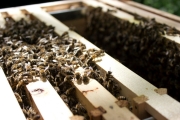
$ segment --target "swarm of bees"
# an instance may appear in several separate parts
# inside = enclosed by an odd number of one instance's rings
[[[180,64],[177,62],[180,60],[180,56],[179,51],[180,53],[179,45],[172,41],[162,36],[165,34],[171,35],[180,34],[180,31],[165,24],[160,24],[154,19],[150,19],[144,18],[135,14],[131,14],[135,16],[134,18],[141,21],[139,24],[131,23],[129,21],[115,17],[108,12],[103,12],[101,8],[90,8],[86,11],[86,20],[87,24],[86,28],[87,38],[89,40],[93,43],[100,48],[104,49],[107,53],[138,74],[159,88],[163,87],[168,89],[168,94],[179,101],[180,101],[180,93],[177,91],[180,91]],[[109,81],[110,85],[112,83]]]
[[[100,75],[100,71],[96,65],[95,61],[105,54],[103,50],[90,49],[86,49],[85,45],[79,41],[70,37],[67,31],[60,36],[55,33],[53,26],[48,26],[44,23],[40,21],[35,17],[29,14],[27,15],[28,21],[22,19],[18,21],[14,21],[11,17],[5,17],[5,28],[0,28],[0,65],[3,69],[18,101],[27,119],[28,120],[37,120],[41,117],[32,108],[25,91],[25,87],[28,83],[37,81],[39,77],[44,83],[48,80],[67,105],[72,111],[74,115],[82,115],[88,120],[89,117],[85,108],[78,100],[75,93],[75,89],[72,84],[71,80],[76,80],[78,84],[88,84],[91,78],[96,79],[100,83],[115,96],[119,95],[119,90],[117,85],[113,85],[113,78],[110,72],[108,72],[105,78]],[[85,71],[83,75],[75,71],[78,67],[82,67]]]

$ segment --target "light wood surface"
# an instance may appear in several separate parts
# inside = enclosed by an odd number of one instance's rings
[[[40,113],[43,119],[44,120],[70,120],[70,116],[71,118],[73,115],[72,113],[60,97],[49,82],[49,81],[44,82],[40,81],[36,81],[38,82],[30,83],[26,86],[31,96],[33,101]]]
[[[4,73],[1,67],[0,68],[0,97],[1,95],[0,102],[0,119],[3,120],[26,120],[24,115],[15,96],[12,90]]]
[[[85,84],[78,85],[78,84],[74,82],[74,84],[79,91],[83,96],[83,99],[79,98],[80,99],[81,99],[83,103],[83,100],[85,100],[84,97],[91,103],[94,108],[99,108],[97,107],[102,106],[106,111],[106,113],[102,114],[102,117],[106,120],[131,120],[129,119],[137,120],[138,118],[134,115],[125,107],[120,108],[115,102],[118,100],[102,86],[95,80],[91,79],[89,83],[90,84],[84,85]],[[90,111],[92,110],[94,109],[90,109]],[[80,94],[79,97],[81,97]]]

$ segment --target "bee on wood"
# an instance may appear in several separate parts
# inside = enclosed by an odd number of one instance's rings
[[[40,75],[41,80],[44,82],[46,82],[47,78],[46,80],[46,71],[44,69],[40,69],[39,73]]]
[[[126,100],[128,99],[124,96],[118,96],[117,99],[120,100]]]
[[[86,75],[88,74],[83,74],[82,76],[82,80],[84,84],[88,84],[90,80],[88,76]]]
[[[80,114],[88,113],[87,112],[85,108],[81,103],[77,103],[75,107],[78,111],[79,115]]]
[[[64,38],[69,37],[69,33],[68,32],[64,32],[61,36],[61,38]]]
[[[77,82],[77,84],[82,84],[82,78],[80,73],[78,71],[77,74],[76,72],[74,76]]]

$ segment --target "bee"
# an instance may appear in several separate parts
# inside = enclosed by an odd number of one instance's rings
[[[67,46],[69,47],[66,48],[66,52],[68,52],[73,51],[74,47],[74,43],[71,44]]]
[[[69,33],[68,32],[64,32],[61,36],[61,38],[69,37]]]
[[[55,86],[54,85],[54,89],[55,89],[57,93],[60,93],[60,91],[59,87]]]
[[[68,104],[69,102],[68,98],[65,94],[61,94],[60,96],[65,103]]]
[[[74,76],[77,82],[77,84],[82,84],[82,78],[80,73],[78,71],[77,74],[76,72]]]
[[[40,75],[41,80],[44,82],[46,82],[47,78],[46,80],[46,71],[44,69],[40,69],[39,73]]]
[[[74,78],[73,77],[72,75],[67,75],[66,77],[65,75],[64,81],[70,81]]]
[[[81,103],[77,103],[75,107],[77,110],[79,114],[86,113],[87,113],[86,109],[85,108]]]
[[[76,91],[75,87],[70,87],[72,88],[67,89],[65,93],[67,95],[74,95],[75,93],[75,89]]]
[[[17,90],[24,84],[24,80],[20,80],[16,86],[16,90]]]
[[[120,100],[126,100],[128,99],[124,96],[118,96],[117,99]]]
[[[88,84],[90,80],[88,76],[86,75],[88,74],[83,74],[82,79],[82,80],[84,84]]]
[[[107,81],[107,85],[105,86],[107,89],[108,90],[111,92],[112,92],[112,88],[114,83],[112,80],[108,80],[110,81]]]
[[[22,103],[23,102],[21,96],[16,92],[14,92],[14,94],[19,103]]]

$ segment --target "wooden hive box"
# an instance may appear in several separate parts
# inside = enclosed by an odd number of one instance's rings
[[[134,120],[143,119],[147,118],[152,117],[159,120],[168,120],[166,119],[176,120],[180,119],[180,103],[168,95],[166,89],[156,87],[148,82],[144,79],[133,72],[110,56],[105,53],[105,55],[101,57],[101,61],[96,63],[99,67],[104,75],[111,67],[112,74],[118,83],[121,87],[121,94],[127,97],[132,106],[132,111],[130,111],[122,101],[119,101],[99,83],[95,80],[91,79],[88,85],[82,84],[80,85],[75,82],[72,82],[76,90],[77,95],[79,100],[84,105],[87,110],[89,115],[92,120]],[[3,18],[8,16],[12,17],[16,21],[17,21],[25,17],[25,13],[27,14],[31,14],[48,25],[55,26],[55,32],[60,35],[67,30],[71,38],[76,39],[85,44],[87,49],[93,48],[100,49],[94,45],[84,38],[75,32],[70,30],[68,27],[50,15],[45,11],[54,11],[58,10],[69,9],[73,6],[79,6],[83,4],[90,5],[96,7],[103,7],[103,10],[115,9],[111,6],[124,8],[131,11],[136,12],[149,17],[156,17],[157,21],[165,23],[169,25],[174,26],[179,30],[180,26],[178,22],[173,20],[168,19],[162,16],[150,12],[134,7],[128,4],[136,4],[131,2],[125,3],[118,1],[113,1],[104,0],[96,1],[78,0],[73,1],[64,1],[40,4],[35,5],[23,6],[13,8],[1,9],[0,21],[0,25],[3,26],[5,22]],[[44,82],[40,81],[33,82],[26,85],[26,91],[29,96],[27,97],[31,100],[31,104],[34,109],[38,111],[41,120],[81,120],[84,118],[81,116],[73,115],[73,114],[63,101],[61,97],[57,93],[52,86],[49,81]],[[0,74],[1,78],[0,85],[0,95],[2,96],[0,100],[0,118],[3,119],[10,120],[14,119],[20,120],[24,120],[26,119],[16,98],[12,90],[4,73],[2,68],[0,68]],[[112,14],[118,17],[133,20],[134,18],[130,15],[122,11],[117,10],[117,12]],[[177,42],[180,40],[175,37],[168,37]],[[174,19],[179,20],[179,18],[171,17]]]

